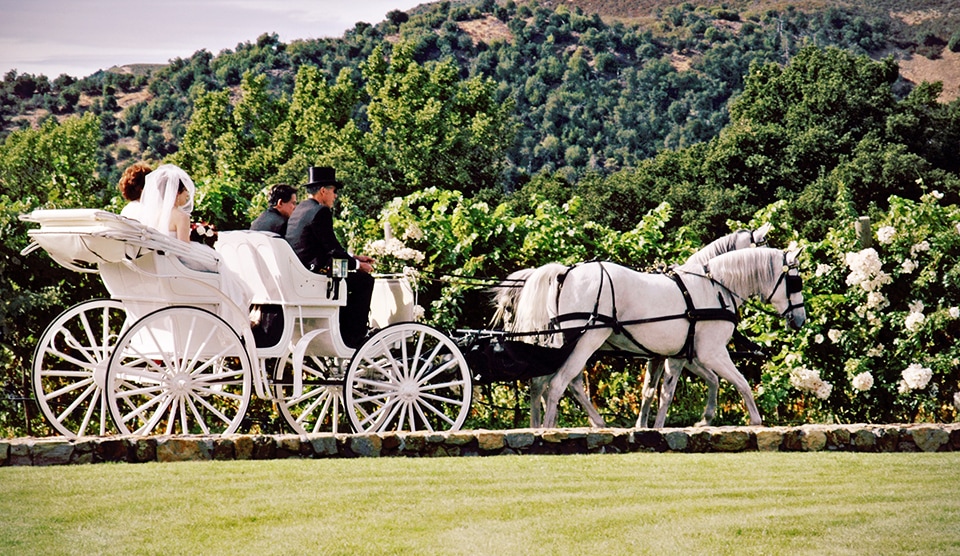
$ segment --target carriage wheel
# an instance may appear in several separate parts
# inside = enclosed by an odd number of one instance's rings
[[[229,434],[237,431],[250,400],[252,375],[250,362],[239,335],[221,318],[203,309],[177,306],[158,310],[135,322],[119,340],[108,366],[105,386],[111,414],[122,434]]]
[[[299,396],[294,396],[293,373],[296,354],[290,353],[283,359],[278,361],[275,376],[274,389],[280,411],[287,422],[298,434],[323,432],[344,433],[353,432],[345,409],[343,393],[343,369],[347,362],[339,358],[330,357],[304,356],[300,358],[301,372],[303,389]]]
[[[419,323],[401,323],[383,329],[365,342],[353,356],[346,376],[345,395],[348,413],[355,430],[364,432],[392,430],[403,431],[428,431],[457,430],[461,427],[469,412],[472,392],[472,377],[462,353],[452,340],[434,328]]]
[[[101,299],[84,302],[74,306],[61,314],[49,325],[39,341],[34,355],[32,375],[34,392],[39,406],[46,419],[59,434],[71,438],[88,435],[106,435],[118,432],[111,419],[103,387],[107,364],[119,337],[127,329],[126,313],[120,301]]]

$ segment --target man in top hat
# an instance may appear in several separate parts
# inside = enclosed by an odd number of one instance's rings
[[[297,205],[297,191],[294,187],[284,184],[277,184],[271,188],[269,195],[269,208],[253,221],[249,229],[253,230],[274,232],[281,237],[285,236],[289,218]]]
[[[357,348],[365,339],[374,280],[372,275],[374,259],[366,256],[350,254],[338,241],[333,228],[333,209],[338,189],[343,185],[336,180],[335,169],[330,167],[309,167],[308,172],[308,182],[305,186],[309,197],[297,205],[288,221],[286,238],[303,264],[313,272],[327,273],[333,259],[347,259],[351,271],[347,278],[347,303],[340,313],[341,336],[349,347]]]

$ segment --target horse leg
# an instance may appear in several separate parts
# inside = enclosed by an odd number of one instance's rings
[[[547,376],[541,376],[533,377],[530,382],[530,424],[531,428],[540,428],[542,425],[542,419],[543,397],[548,384],[549,375]]]
[[[560,368],[552,377],[546,393],[545,412],[543,425],[547,428],[556,428],[559,400],[570,383],[584,368],[589,358],[596,350],[600,348],[610,335],[610,329],[596,329],[585,332],[577,341],[577,345]]]
[[[677,358],[668,358],[665,363],[666,370],[661,387],[661,391],[657,416],[654,424],[654,428],[658,429],[664,426],[669,406],[674,396],[679,377],[685,365],[685,360]]]
[[[762,424],[762,420],[751,390],[749,383],[737,369],[730,358],[729,354],[725,348],[721,350],[698,350],[698,358],[703,365],[731,383],[741,395],[749,415],[750,425],[758,426]]]
[[[642,396],[640,412],[635,427],[638,428],[647,428],[649,420],[649,415],[653,399],[656,394],[656,388],[664,369],[664,359],[659,357],[647,361],[642,390]]]
[[[716,374],[702,365],[699,360],[694,359],[689,366],[691,372],[699,376],[706,382],[708,389],[707,398],[702,419],[694,426],[709,426],[715,416],[719,384],[719,380]]]
[[[605,427],[605,422],[594,404],[587,393],[584,379],[585,373],[581,372],[569,382],[568,389],[570,393],[586,412],[592,427],[597,428],[601,428]]]

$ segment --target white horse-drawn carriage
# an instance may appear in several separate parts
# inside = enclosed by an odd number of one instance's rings
[[[468,413],[472,391],[471,376],[458,345],[435,328],[411,321],[415,298],[402,277],[377,278],[371,312],[375,332],[355,350],[346,345],[339,334],[339,311],[346,303],[346,285],[341,275],[323,276],[306,270],[285,240],[261,232],[221,232],[215,249],[183,242],[115,214],[93,209],[37,210],[21,218],[41,225],[29,233],[34,242],[25,252],[41,247],[57,262],[70,270],[99,273],[111,298],[84,302],[65,311],[50,324],[37,345],[32,370],[34,391],[41,410],[53,427],[64,436],[120,434],[230,434],[240,427],[252,395],[272,400],[289,425],[298,433],[391,430],[444,430],[460,428]],[[230,272],[252,291],[251,303],[279,322],[270,338],[254,337],[250,307],[241,307],[229,297],[226,277]]]
[[[731,382],[743,397],[752,425],[761,422],[750,388],[726,352],[742,302],[755,296],[774,306],[790,327],[801,327],[805,316],[797,253],[762,247],[754,233],[736,232],[705,247],[687,263],[668,273],[647,274],[609,263],[592,262],[572,267],[549,265],[525,272],[525,285],[506,299],[517,315],[513,330],[459,330],[455,339],[434,328],[412,321],[414,295],[402,278],[377,278],[370,316],[376,331],[355,350],[345,344],[339,334],[339,312],[346,303],[345,269],[325,277],[306,270],[285,240],[259,232],[221,232],[215,249],[182,242],[124,217],[98,210],[37,210],[21,218],[41,225],[28,233],[34,241],[25,253],[42,246],[61,266],[81,272],[99,272],[111,299],[87,301],[65,311],[51,323],[39,341],[33,363],[33,387],[42,412],[58,432],[67,436],[122,434],[230,434],[239,429],[253,393],[272,401],[296,433],[459,430],[469,413],[474,383],[533,378],[532,425],[540,426],[540,398],[545,402],[544,425],[555,426],[559,398],[569,385],[596,427],[604,423],[585,395],[578,378],[588,358],[596,351],[649,359],[665,358],[666,375],[656,425],[662,427],[679,373],[685,366],[708,381],[709,395],[703,423],[713,418],[719,376]],[[252,291],[253,313],[229,295],[238,283]],[[278,322],[269,333],[255,334],[251,314]],[[561,347],[533,346],[515,337],[563,339]],[[645,412],[653,395],[649,372],[643,395]],[[646,426],[643,412],[637,426]]]

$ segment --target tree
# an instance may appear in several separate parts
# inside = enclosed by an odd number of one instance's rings
[[[54,119],[47,120],[40,128],[12,132],[0,146],[0,277],[0,380],[6,388],[25,397],[29,392],[29,370],[34,346],[45,328],[61,311],[79,301],[104,295],[100,279],[65,269],[39,251],[23,257],[19,252],[30,243],[26,232],[31,226],[19,220],[19,216],[37,208],[103,207],[116,190],[105,186],[95,175],[100,124],[96,116],[88,114],[81,117],[71,117],[60,124]],[[0,434],[14,426],[22,425],[13,421],[22,411],[4,395],[0,400]],[[39,420],[34,420],[27,428],[39,426]]]

